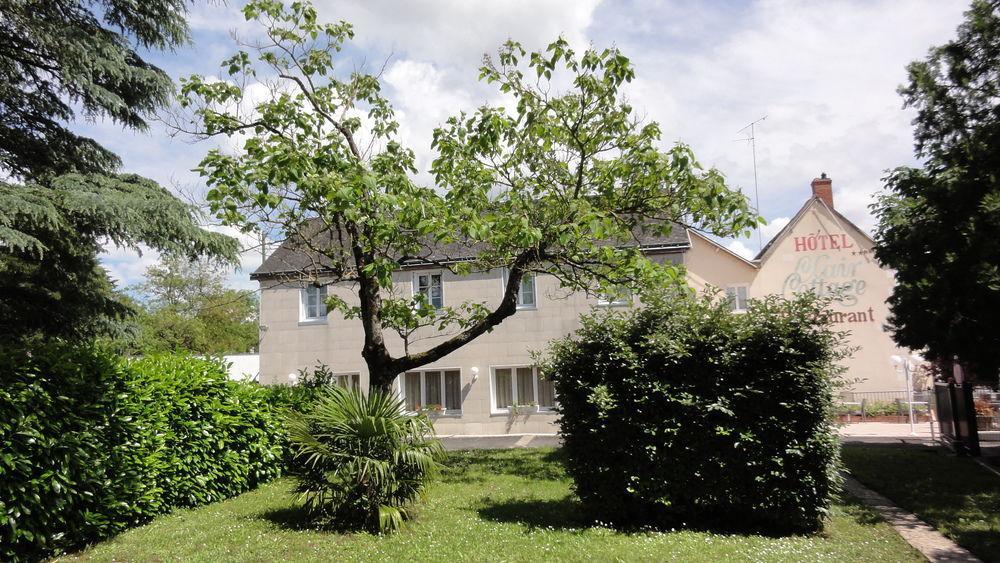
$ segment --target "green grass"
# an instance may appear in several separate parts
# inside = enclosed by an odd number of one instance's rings
[[[843,458],[853,476],[873,490],[881,493],[935,527],[944,534],[985,560],[1000,561],[1000,477],[989,472],[968,458],[959,458],[941,449],[888,445],[850,445],[843,448]]]
[[[99,561],[155,561],[170,560],[221,561],[322,560],[326,561],[383,560],[537,561],[541,560],[708,561],[731,560],[776,561],[918,561],[922,559],[895,532],[866,509],[853,503],[838,505],[824,532],[816,535],[779,538],[714,534],[690,531],[627,534],[582,523],[579,506],[554,450],[494,450],[451,453],[445,473],[429,487],[416,520],[405,524],[399,533],[384,537],[361,534],[340,534],[310,529],[301,522],[287,478],[238,497],[198,509],[177,511],[70,558]]]

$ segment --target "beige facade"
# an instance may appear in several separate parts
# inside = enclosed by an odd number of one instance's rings
[[[532,352],[542,352],[551,340],[565,336],[578,329],[580,316],[597,308],[617,306],[600,304],[596,297],[561,289],[553,276],[537,275],[535,279],[535,306],[521,308],[492,331],[440,360],[419,368],[421,372],[459,371],[462,412],[432,414],[439,434],[551,433],[557,430],[555,414],[533,406],[497,410],[494,380],[498,369],[534,366]],[[261,383],[288,383],[297,370],[325,363],[337,374],[359,373],[362,388],[368,388],[368,373],[360,353],[363,345],[363,332],[359,319],[346,320],[337,312],[331,311],[323,321],[304,321],[302,313],[302,287],[295,284],[272,284],[262,279],[260,322],[264,328],[261,340]],[[444,305],[453,305],[468,301],[484,302],[491,307],[499,303],[504,279],[501,270],[461,277],[439,269],[413,269],[395,273],[395,292],[408,296],[413,290],[414,276],[430,273],[441,274]],[[447,336],[428,330],[410,338],[410,351],[426,349]],[[330,290],[350,303],[357,302],[356,293],[349,286],[333,286]],[[386,334],[393,355],[403,354],[403,340],[394,334]],[[681,254],[661,254],[654,259],[680,261]],[[537,389],[534,399],[520,403],[540,402]]]
[[[858,391],[898,391],[904,389],[905,381],[892,367],[890,359],[893,354],[906,355],[906,351],[899,349],[884,328],[888,313],[886,301],[891,294],[894,283],[894,272],[880,267],[873,256],[873,240],[825,203],[822,199],[817,198],[809,201],[786,228],[769,245],[759,259],[759,272],[750,287],[751,295],[779,294],[788,297],[798,292],[811,291],[834,298],[831,308],[835,330],[848,333],[843,344],[856,350],[844,363],[851,389]]]
[[[844,361],[849,389],[855,391],[903,391],[905,384],[902,375],[893,369],[890,360],[892,355],[907,355],[906,351],[897,347],[884,327],[888,313],[887,301],[894,285],[893,271],[878,266],[873,254],[874,240],[834,209],[830,179],[823,178],[813,181],[814,197],[810,198],[786,227],[771,240],[753,261],[744,260],[701,235],[691,233],[691,248],[683,255],[690,285],[700,291],[711,285],[722,289],[744,286],[749,299],[775,294],[790,297],[799,292],[812,291],[834,298],[831,308],[835,330],[845,332],[844,345],[854,350],[852,356]]]
[[[688,244],[650,256],[656,260],[671,260],[686,266],[688,283],[698,291],[711,287],[740,292],[750,298],[776,293],[789,296],[798,291],[836,286],[844,298],[834,308],[839,327],[850,331],[847,344],[860,348],[846,364],[856,390],[899,390],[903,383],[890,368],[889,357],[898,352],[882,326],[886,315],[885,300],[891,292],[893,276],[873,262],[871,239],[819,199],[813,197],[755,261],[745,260],[696,232],[688,233]],[[598,302],[597,297],[561,289],[554,278],[539,274],[534,280],[535,305],[523,307],[493,330],[439,361],[420,368],[421,375],[410,375],[409,385],[400,379],[398,387],[413,405],[449,402],[458,408],[432,414],[439,434],[551,433],[557,430],[557,415],[545,411],[547,392],[531,370],[534,352],[543,352],[550,341],[567,335],[578,329],[580,316],[599,307],[623,306]],[[362,357],[363,333],[359,319],[347,320],[333,310],[323,319],[307,320],[309,303],[304,286],[261,279],[260,321],[262,326],[260,370],[262,383],[289,383],[297,371],[324,362],[337,374],[357,374],[362,388],[368,387],[368,374]],[[504,282],[502,270],[460,277],[441,269],[408,269],[395,273],[395,292],[406,297],[413,293],[416,275],[440,274],[443,303],[481,302],[494,307],[500,299]],[[448,336],[428,330],[410,337],[409,350],[420,351]],[[503,392],[517,395],[515,403],[525,406],[509,409],[496,408],[511,397],[497,398],[499,375]],[[358,298],[350,286],[334,285],[327,288],[350,303]],[[393,355],[404,353],[402,337],[386,334]]]

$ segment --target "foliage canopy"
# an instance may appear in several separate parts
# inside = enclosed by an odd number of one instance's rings
[[[889,300],[891,325],[898,344],[914,349],[926,349],[929,357],[947,363],[956,357],[981,378],[996,383],[1000,365],[1000,259],[1000,117],[1000,2],[975,0],[954,40],[933,49],[925,60],[909,64],[909,83],[899,88],[906,106],[916,108],[915,131],[917,156],[925,160],[921,168],[901,167],[891,171],[885,179],[887,191],[872,208],[878,219],[876,230],[876,256],[883,264],[896,270],[897,284]]]
[[[504,45],[496,58],[485,57],[479,78],[498,87],[505,106],[487,106],[450,118],[434,132],[432,173],[437,187],[418,186],[414,152],[400,143],[394,111],[382,92],[379,77],[359,70],[342,52],[355,33],[349,23],[323,24],[310,3],[257,0],[244,6],[245,17],[260,23],[262,40],[246,44],[222,65],[227,78],[219,82],[194,75],[183,82],[181,102],[194,116],[177,126],[200,135],[233,137],[240,145],[240,151],[211,150],[199,167],[210,186],[211,207],[224,222],[249,230],[280,232],[315,261],[286,275],[306,283],[348,283],[357,299],[330,298],[330,304],[346,317],[359,319],[366,335],[362,351],[374,384],[385,388],[397,374],[440,358],[485,333],[516,312],[516,294],[526,272],[553,274],[565,289],[609,292],[622,286],[639,290],[681,280],[677,267],[647,261],[637,243],[637,232],[668,233],[677,222],[725,236],[745,232],[759,223],[743,195],[727,187],[719,171],[703,169],[685,144],[659,151],[660,126],[637,119],[622,90],[636,76],[631,62],[617,49],[575,51],[561,38],[542,51],[530,53],[513,40]],[[508,279],[499,304],[471,301],[435,309],[420,292],[414,297],[393,280],[402,264],[423,264],[461,275],[504,268]],[[449,336],[426,349],[391,355],[383,331],[406,332],[429,323]],[[459,262],[446,255],[449,249],[475,249]],[[262,101],[249,95],[252,86],[269,92]]]
[[[189,352],[206,355],[242,353],[250,352],[257,347],[259,336],[257,298],[254,292],[225,288],[225,269],[210,260],[190,260],[186,257],[167,255],[160,263],[147,268],[144,282],[137,289],[142,301],[140,312],[135,319],[138,332],[130,347],[138,353]]]
[[[187,40],[185,0],[155,0],[139,2],[112,0],[53,0],[42,2],[3,1],[0,22],[0,159],[0,303],[0,340],[18,340],[38,336],[84,338],[111,331],[131,309],[115,297],[112,285],[98,263],[97,255],[108,242],[135,249],[144,247],[191,256],[202,255],[231,260],[236,256],[235,240],[199,229],[195,212],[154,182],[134,175],[118,174],[119,158],[93,140],[71,132],[70,125],[78,117],[109,119],[129,129],[144,130],[150,115],[167,101],[174,88],[169,76],[142,58],[139,49],[168,49]]]

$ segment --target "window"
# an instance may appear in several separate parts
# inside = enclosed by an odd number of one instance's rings
[[[399,387],[403,398],[406,410],[410,412],[426,411],[452,415],[461,415],[461,379],[459,370],[427,370],[407,372],[402,375]]]
[[[539,412],[551,411],[555,406],[555,395],[553,383],[544,377],[536,366],[518,366],[514,367],[498,367],[493,369],[492,394],[491,412],[500,413],[510,412],[512,407],[536,407]]]
[[[348,373],[346,374],[338,374],[334,375],[334,384],[340,387],[357,390],[360,386],[360,377],[358,373]]]
[[[327,286],[321,286],[309,285],[301,290],[300,295],[300,321],[307,322],[314,322],[325,321],[327,314],[326,300],[327,294]]]
[[[598,293],[598,306],[615,307],[628,306],[632,304],[632,293],[628,288],[622,287],[611,293]]]
[[[413,291],[414,295],[420,294],[424,295],[428,303],[432,305],[435,309],[439,309],[443,307],[443,295],[442,278],[441,274],[414,274],[413,281]]]
[[[536,303],[535,280],[535,274],[530,272],[523,275],[517,297],[517,309],[521,310],[526,309],[536,309]],[[502,291],[505,291],[508,281],[508,277],[509,271],[504,268],[502,278]]]
[[[731,310],[735,312],[742,312],[747,310],[748,304],[748,286],[731,286],[726,289],[727,300],[729,301]]]

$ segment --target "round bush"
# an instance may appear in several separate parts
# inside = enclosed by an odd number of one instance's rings
[[[648,298],[645,307],[630,313],[601,313],[586,317],[578,333],[553,344],[544,371],[553,379],[559,398],[567,470],[574,481],[575,489],[592,518],[624,526],[691,526],[720,530],[774,533],[804,532],[817,529],[839,487],[838,440],[832,423],[833,393],[841,370],[835,363],[843,357],[838,335],[828,330],[822,304],[809,295],[789,301],[773,297],[753,303],[746,314],[731,314],[726,304],[684,294]]]

